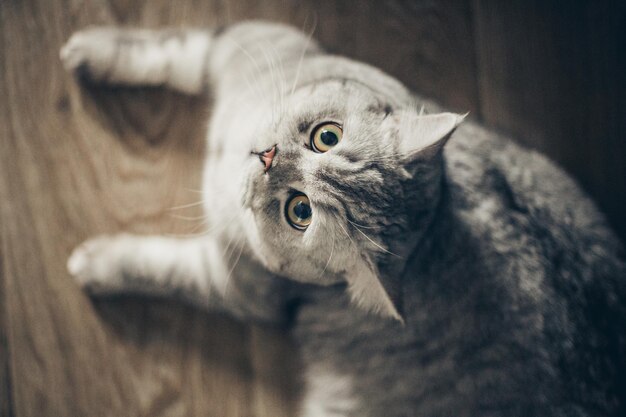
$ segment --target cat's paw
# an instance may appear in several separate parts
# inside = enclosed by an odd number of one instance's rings
[[[60,50],[60,58],[64,66],[67,70],[96,81],[105,79],[114,66],[119,42],[116,29],[105,27],[94,27],[74,33]]]
[[[67,269],[77,283],[88,292],[95,294],[113,292],[118,288],[121,280],[120,267],[121,262],[120,255],[120,246],[125,237],[121,236],[105,236],[107,235],[89,239],[74,249],[67,262]]]

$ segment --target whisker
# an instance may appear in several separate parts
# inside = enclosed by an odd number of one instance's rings
[[[233,241],[234,243],[236,238],[238,243],[239,239],[239,238],[236,234],[232,234],[232,235],[227,243],[225,248],[222,252],[224,259],[229,259],[231,256],[233,251],[231,251],[236,245],[233,246]]]
[[[203,194],[203,191],[201,190],[192,189],[188,188],[183,188],[183,190],[190,192],[196,193]]]
[[[245,246],[245,237],[242,237],[240,241],[241,243],[240,245],[238,254],[226,278],[226,282],[224,288],[224,295],[226,295],[228,290],[228,289],[231,279],[232,274],[238,263],[240,261],[244,246]]]
[[[345,219],[354,226],[359,228],[368,229],[381,229],[385,227],[383,226],[367,226],[359,224],[348,219]]]
[[[196,238],[209,235],[205,232],[193,233],[193,231],[189,233],[164,233],[164,236],[171,238],[181,239]]]
[[[197,237],[206,236],[217,230],[221,230],[225,229],[231,225],[235,220],[238,217],[239,213],[236,213],[234,216],[221,223],[215,224],[203,231],[202,232],[194,233],[197,229],[201,227],[206,225],[206,222],[202,222],[195,226],[191,232],[183,234],[171,233],[164,234],[169,237],[180,238],[190,238]]]
[[[285,73],[284,64],[282,60],[282,57],[277,50],[275,45],[271,44],[270,45],[278,62],[277,68],[278,70],[280,92],[280,117],[286,113],[286,101],[285,103],[287,84],[287,78]]]
[[[317,19],[315,18],[312,28],[308,36],[307,41],[304,47],[299,59],[293,84],[290,93],[290,97],[293,97],[297,84],[299,80],[299,76],[302,68],[303,59],[306,54],[317,25]],[[305,26],[308,19],[307,15],[303,26]]]
[[[226,38],[242,51],[254,66],[257,71],[257,73],[261,73],[262,72],[258,63],[248,50],[239,43],[234,39],[232,37],[228,37]]]
[[[263,101],[264,98],[263,91],[259,82],[258,81],[258,77],[254,73],[252,74],[253,78],[252,82],[250,81],[249,74],[247,73],[243,75],[248,89],[248,92],[258,99],[256,100]],[[239,103],[246,101],[250,101],[246,94],[238,100]]]
[[[377,243],[366,234],[358,228],[359,227],[354,226],[356,230],[360,233],[373,244],[381,250],[389,254],[397,257],[401,259],[403,259],[403,257],[388,250]]]
[[[260,86],[259,80],[257,74],[262,74],[261,68],[258,62],[246,48],[234,39],[231,37],[227,37],[228,40],[233,43],[236,47],[240,49],[252,64],[255,70],[250,73],[253,77],[253,84],[257,88],[253,89],[248,78],[248,73],[245,74],[245,79],[248,85],[248,88],[261,99],[263,98],[263,92]]]
[[[340,223],[337,223],[339,227],[343,230],[345,234],[352,243],[352,244],[356,246],[356,244],[347,231]]]
[[[205,221],[201,221],[203,222],[200,222],[194,226],[190,233],[195,233],[202,229],[208,223]]]
[[[335,239],[333,239],[333,243],[331,249],[330,254],[325,266],[322,271],[318,277],[318,279],[322,277],[327,269],[331,261],[333,255],[335,244]]]
[[[207,220],[207,216],[206,215],[196,216],[184,216],[171,213],[170,214],[169,212],[168,217],[176,219],[184,220],[189,221]]]
[[[275,115],[275,105],[277,102],[277,86],[274,68],[271,62],[268,54],[265,48],[262,48],[261,51],[262,52],[266,62],[267,68],[269,71],[270,79],[271,83],[272,101],[271,111],[272,109],[271,122],[273,126],[276,122]]]
[[[170,211],[183,209],[197,206],[203,204],[203,200],[201,200],[196,202],[178,206],[172,207],[168,209],[166,209]]]

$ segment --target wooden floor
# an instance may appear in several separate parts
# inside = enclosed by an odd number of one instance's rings
[[[145,233],[185,234],[199,231],[198,207],[172,208],[197,202],[205,123],[210,106],[209,99],[190,98],[159,90],[115,90],[78,85],[59,65],[58,49],[74,30],[93,24],[139,25],[147,27],[224,24],[246,18],[264,18],[290,22],[307,29],[316,24],[316,35],[329,49],[376,64],[419,91],[512,134],[525,143],[549,154],[575,175],[598,202],[622,237],[626,236],[626,39],[626,11],[622,1],[578,1],[559,8],[558,2],[538,0],[505,2],[481,0],[403,1],[369,2],[272,0],[265,1],[221,0],[134,1],[124,0],[0,0],[0,416],[293,416],[297,395],[295,353],[283,334],[243,325],[164,301],[129,299],[91,301],[81,293],[65,271],[65,261],[72,248],[90,235],[124,230]]]

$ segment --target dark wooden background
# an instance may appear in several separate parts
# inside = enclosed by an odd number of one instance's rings
[[[0,0],[0,416],[293,416],[297,393],[293,368],[298,364],[284,336],[268,330],[252,328],[168,302],[125,299],[92,302],[79,291],[65,271],[65,261],[72,247],[92,234],[123,230],[181,234],[198,231],[197,206],[174,211],[170,208],[197,201],[208,99],[185,97],[159,90],[119,90],[80,86],[60,67],[57,50],[73,31],[92,24],[138,25],[147,27],[224,24],[247,18],[262,18],[289,22],[308,29],[316,22],[316,36],[328,49],[378,65],[415,89],[459,111],[471,111],[472,116],[545,153],[564,166],[596,200],[622,238],[626,236],[626,1],[470,0],[415,1],[177,0],[132,1],[128,0]]]

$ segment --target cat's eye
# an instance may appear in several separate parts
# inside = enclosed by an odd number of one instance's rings
[[[310,147],[316,152],[323,153],[328,151],[339,143],[342,139],[343,132],[341,126],[335,123],[327,122],[316,126],[311,135],[310,142]]]
[[[312,209],[308,197],[305,195],[300,193],[292,195],[287,202],[285,208],[285,213],[288,223],[293,227],[299,230],[305,230],[310,225],[312,217]]]

